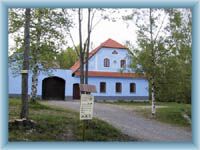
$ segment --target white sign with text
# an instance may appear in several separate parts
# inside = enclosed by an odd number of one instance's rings
[[[94,96],[86,94],[81,94],[81,98],[80,111],[80,120],[88,120],[92,119],[93,115],[94,98]]]

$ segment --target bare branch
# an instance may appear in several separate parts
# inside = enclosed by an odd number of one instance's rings
[[[163,18],[162,22],[158,31],[154,40],[155,41],[156,41],[162,27],[164,23],[165,19],[167,15],[167,12]]]
[[[91,22],[91,30],[92,30],[99,24],[102,19],[101,17],[94,25],[93,27]],[[91,21],[92,23],[92,18]]]
[[[70,32],[69,30],[69,32],[70,38],[72,42],[76,52],[79,57],[80,55],[80,53],[77,48],[75,44],[72,36]]]
[[[67,27],[67,31],[69,35],[72,42],[74,48],[76,52],[78,57],[80,56],[80,53],[76,46],[72,35],[69,29]],[[62,11],[64,15],[65,13],[64,18],[65,20],[66,18],[66,12],[64,8],[62,8]]]
[[[82,25],[81,12],[81,8],[79,8],[78,11],[78,15],[79,29],[79,38],[80,46],[79,44],[80,48],[80,53],[84,52],[82,50]]]

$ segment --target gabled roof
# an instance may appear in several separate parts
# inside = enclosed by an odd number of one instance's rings
[[[107,40],[101,44],[101,47],[116,48],[126,49],[126,47],[119,43],[111,39],[109,39]]]
[[[102,48],[114,48],[123,49],[127,49],[126,47],[119,43],[111,39],[110,39],[106,40],[106,41],[102,43],[97,47],[89,53],[89,58],[87,59],[89,59],[93,56]],[[79,69],[80,67],[80,63],[78,60],[70,69],[72,70],[72,74],[73,73]]]

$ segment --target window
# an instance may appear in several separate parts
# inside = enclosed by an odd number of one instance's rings
[[[117,82],[116,85],[116,93],[121,93],[122,89],[121,83]]]
[[[110,60],[107,58],[105,58],[104,61],[104,67],[110,67]]]
[[[130,93],[135,93],[136,91],[136,84],[134,83],[130,83]]]
[[[120,62],[120,66],[121,68],[125,68],[126,66],[126,60],[121,60]]]
[[[104,82],[100,82],[100,93],[105,93],[106,91],[106,83]]]
[[[119,53],[115,50],[111,53],[113,54],[117,54]]]

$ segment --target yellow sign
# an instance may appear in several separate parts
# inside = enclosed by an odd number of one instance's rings
[[[21,74],[24,74],[28,73],[28,70],[21,70]]]
[[[86,94],[81,94],[81,98],[80,113],[80,120],[89,120],[93,118],[93,112],[94,100],[94,96]]]

